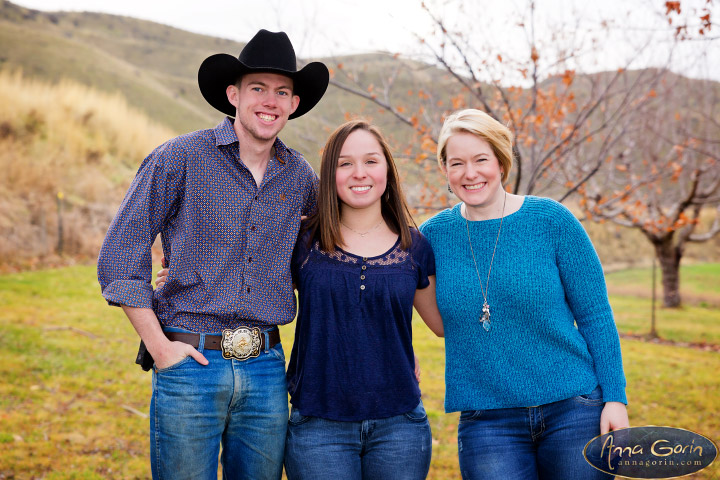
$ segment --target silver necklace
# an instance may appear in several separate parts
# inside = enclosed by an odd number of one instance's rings
[[[382,224],[384,220],[380,220],[380,222],[367,231],[363,233],[359,232],[356,230],[350,227],[346,224],[344,222],[340,221],[341,224],[353,232],[357,234],[361,237],[364,237],[376,229]]]
[[[479,321],[482,325],[485,331],[489,331],[491,327],[490,318],[490,307],[487,300],[489,292],[489,284],[491,272],[495,254],[499,239],[502,226],[507,195],[507,192],[505,192],[500,224],[497,235],[495,244],[492,255],[485,288],[483,286],[479,271],[475,257],[469,230],[469,222],[467,218],[465,218],[469,245],[471,252],[484,301],[482,309],[482,315]],[[467,208],[466,209],[466,215],[468,215]]]

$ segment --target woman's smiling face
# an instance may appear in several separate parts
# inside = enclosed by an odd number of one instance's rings
[[[388,164],[380,144],[373,134],[365,130],[356,130],[349,134],[344,143],[337,162],[336,179],[336,185],[338,197],[343,205],[355,209],[362,209],[379,204],[387,186],[387,178]]]
[[[497,158],[488,142],[469,132],[459,132],[451,136],[448,140],[445,148],[446,160],[444,171],[447,177],[449,185],[455,195],[469,207],[485,207],[497,200],[498,194],[502,189],[502,169]]]

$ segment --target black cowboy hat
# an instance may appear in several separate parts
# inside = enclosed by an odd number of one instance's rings
[[[235,107],[228,101],[226,90],[228,85],[235,84],[243,74],[255,72],[267,72],[276,73],[290,77],[293,81],[293,94],[299,96],[300,100],[298,107],[289,119],[296,118],[310,111],[319,101],[326,91],[329,81],[329,71],[323,63],[313,61],[298,71],[294,49],[287,35],[283,32],[274,33],[263,29],[258,32],[245,46],[237,58],[225,53],[212,55],[204,60],[198,71],[198,83],[202,94],[209,104],[221,112],[234,117],[236,113]]]

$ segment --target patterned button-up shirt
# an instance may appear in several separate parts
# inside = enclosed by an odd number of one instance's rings
[[[291,284],[290,262],[302,215],[312,214],[316,205],[317,177],[310,166],[298,152],[288,148],[278,139],[261,184],[257,185],[251,173],[242,162],[237,139],[231,119],[227,118],[215,128],[198,131],[175,138],[158,147],[144,160],[107,233],[98,261],[98,276],[103,295],[110,304],[154,309],[162,325],[206,333],[220,332],[225,328],[279,325],[292,321],[296,312],[295,297]],[[153,292],[152,284],[151,245],[159,233],[162,241],[163,252],[170,265],[167,283]]]

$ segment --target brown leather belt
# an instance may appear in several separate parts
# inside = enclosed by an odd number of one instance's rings
[[[234,330],[224,330],[222,336],[216,335],[205,335],[204,349],[221,350],[224,358],[228,359],[232,358],[242,360],[253,357],[257,357],[266,347],[265,343],[266,335],[258,328],[241,327]],[[195,348],[199,348],[200,338],[200,334],[187,332],[164,332],[167,338],[172,341],[177,341],[189,344]],[[269,341],[269,349],[280,343],[280,336],[278,328],[267,332]]]

